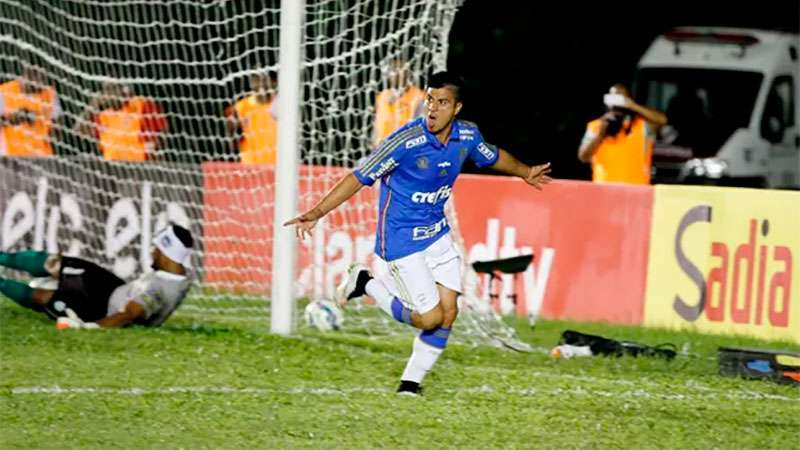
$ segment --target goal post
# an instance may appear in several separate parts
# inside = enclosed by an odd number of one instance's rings
[[[281,85],[281,91],[279,104],[278,151],[276,177],[274,225],[273,230],[273,261],[280,261],[273,273],[272,298],[271,331],[277,334],[291,334],[294,327],[294,311],[295,301],[293,289],[296,269],[297,251],[297,241],[291,228],[283,227],[282,223],[296,215],[297,209],[300,115],[300,108],[303,18],[305,7],[305,0],[282,0],[281,9],[279,78]]]

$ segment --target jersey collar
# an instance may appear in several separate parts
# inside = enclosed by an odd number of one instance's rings
[[[429,130],[427,126],[427,122],[425,118],[421,117],[420,119],[422,127],[425,133],[428,137],[433,146],[441,147],[445,147],[447,145],[439,142],[435,135]],[[456,119],[453,122],[448,143],[455,141],[460,141],[460,121]]]
[[[453,123],[451,130],[450,137],[449,141],[460,140],[460,121],[456,119]]]

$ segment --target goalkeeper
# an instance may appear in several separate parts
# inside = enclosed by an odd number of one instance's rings
[[[81,328],[122,327],[133,324],[149,326],[159,326],[176,310],[188,292],[193,277],[189,264],[193,242],[190,231],[180,226],[172,224],[157,234],[154,239],[152,271],[147,272],[128,284],[111,272],[91,262],[79,258],[48,254],[42,251],[0,252],[0,265],[25,272],[37,277],[51,277],[46,281],[31,285],[0,277],[0,292],[21,306],[44,313],[56,320],[59,328]]]
[[[377,255],[388,263],[391,279],[381,280],[374,278],[364,266],[356,264],[350,267],[346,278],[336,294],[340,303],[367,294],[375,299],[378,306],[396,320],[421,330],[413,344],[413,351],[402,376],[398,394],[417,395],[421,392],[420,383],[446,347],[450,332],[457,315],[457,298],[461,290],[461,258],[452,241],[444,211],[444,205],[466,159],[470,159],[479,167],[490,167],[499,172],[519,177],[537,189],[549,182],[550,164],[528,167],[505,151],[485,142],[476,125],[456,118],[463,105],[461,96],[463,83],[459,77],[449,72],[439,72],[431,76],[426,89],[424,116],[411,121],[394,132],[355,170],[344,177],[310,210],[289,221],[284,225],[296,225],[299,238],[310,234],[317,221],[363,188],[381,180],[375,251]]]

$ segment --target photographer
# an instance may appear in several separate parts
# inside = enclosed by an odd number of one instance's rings
[[[593,182],[611,182],[635,184],[650,184],[651,164],[654,141],[658,128],[668,123],[664,113],[640,105],[631,98],[628,90],[624,85],[615,84],[604,97],[604,102],[608,110],[603,116],[588,123],[578,153],[578,158],[583,162],[592,163]]]

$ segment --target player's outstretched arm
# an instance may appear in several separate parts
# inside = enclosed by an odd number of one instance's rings
[[[319,219],[346,201],[358,192],[364,185],[357,179],[355,175],[351,172],[338,181],[337,183],[316,205],[306,212],[284,223],[283,226],[295,225],[298,238],[303,239],[306,235],[311,236],[311,231]]]
[[[521,162],[509,153],[504,150],[500,149],[498,158],[494,165],[490,166],[493,170],[510,175],[519,177],[525,180],[530,185],[539,190],[542,190],[542,185],[550,183],[553,180],[547,175],[551,172],[550,163],[533,166],[529,166]]]
[[[97,321],[97,323],[100,327],[105,328],[123,327],[133,323],[137,319],[145,316],[144,308],[139,304],[131,300],[126,306],[125,310],[115,313]]]
[[[66,308],[67,317],[59,317],[57,321],[57,329],[91,329],[123,327],[133,323],[137,319],[146,315],[143,307],[134,301],[130,301],[124,310],[108,316],[95,322],[85,322],[73,311],[69,308]]]

